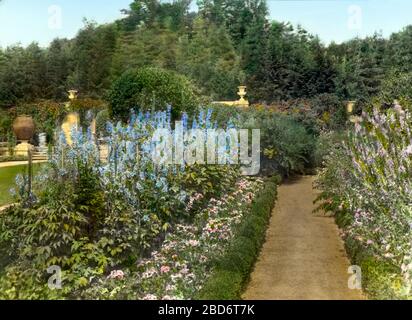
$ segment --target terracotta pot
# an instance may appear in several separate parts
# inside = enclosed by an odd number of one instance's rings
[[[29,141],[33,136],[35,132],[35,126],[34,122],[32,118],[28,116],[18,116],[13,123],[13,129],[14,133],[16,136],[17,140],[22,141]]]

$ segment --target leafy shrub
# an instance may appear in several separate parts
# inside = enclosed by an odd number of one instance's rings
[[[382,85],[381,91],[379,94],[377,101],[381,102],[385,106],[393,106],[394,100],[398,100],[403,106],[408,108],[412,107],[412,90],[411,86],[412,78],[412,73],[405,73],[391,72],[385,80]]]
[[[314,137],[307,132],[304,126],[294,120],[289,116],[277,113],[265,111],[254,111],[242,115],[247,116],[241,120],[246,128],[259,128],[261,131],[261,147],[263,154],[262,158],[265,164],[275,172],[285,175],[296,172],[301,174],[310,163],[315,141]]]
[[[0,142],[4,142],[7,141],[10,134],[12,130],[12,120],[11,118],[5,110],[4,111],[0,109]]]
[[[316,136],[320,134],[321,132],[334,130],[338,131],[346,128],[348,117],[346,110],[346,102],[341,100],[339,97],[333,94],[321,94],[308,99],[292,99],[278,102],[275,104],[267,106],[261,105],[254,106],[256,109],[269,111],[286,114],[290,116],[305,127],[309,134]]]
[[[346,131],[325,131],[320,134],[316,140],[316,144],[313,156],[313,165],[318,168],[324,166],[324,161],[331,151],[336,149],[337,145],[342,144],[340,143],[346,139]]]
[[[138,110],[162,110],[168,105],[174,106],[172,112],[174,118],[179,117],[184,110],[189,113],[193,112],[197,106],[197,100],[196,91],[193,85],[183,76],[173,72],[164,70],[159,68],[150,67],[127,71],[115,81],[108,96],[110,107],[111,116],[124,121],[129,118],[131,108]]]
[[[345,128],[347,123],[348,117],[346,110],[346,106],[344,102],[335,95],[331,94],[322,94],[317,96],[310,100],[311,108],[311,112],[314,118],[322,120],[321,130],[340,130]]]
[[[47,134],[47,140],[52,142],[54,139],[54,135],[56,128],[60,122],[63,118],[66,111],[63,104],[52,101],[46,100],[35,103],[28,103],[22,104],[8,110],[8,114],[12,121],[18,116],[23,114],[28,115],[32,117],[35,123],[36,127],[36,132],[43,132]]]
[[[231,119],[236,127],[247,129],[260,129],[261,141],[261,158],[262,174],[270,175],[275,174],[280,174],[284,176],[294,173],[301,173],[311,164],[316,141],[315,136],[309,133],[305,126],[291,116],[271,109],[253,107],[246,109],[241,109],[233,107],[218,106],[214,108],[213,119],[220,125],[227,123],[227,119]]]
[[[108,135],[109,134],[107,130],[107,123],[111,122],[109,110],[107,109],[105,109],[100,111],[96,114],[96,119],[95,117],[96,123],[96,132],[99,137],[104,137]]]

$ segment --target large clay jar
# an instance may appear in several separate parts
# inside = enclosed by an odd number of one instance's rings
[[[31,117],[22,115],[24,116],[21,116],[17,117],[13,123],[13,128],[14,134],[15,134],[18,141],[29,141],[33,136],[35,132],[35,125],[33,120]]]

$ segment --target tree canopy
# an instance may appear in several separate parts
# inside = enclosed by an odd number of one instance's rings
[[[178,0],[166,3],[158,0],[134,0],[124,12],[125,17],[112,23],[101,25],[88,21],[73,39],[56,39],[45,49],[34,43],[24,48],[18,45],[0,49],[0,107],[7,108],[23,102],[31,102],[43,99],[65,100],[66,89],[75,88],[84,96],[104,98],[115,80],[127,70],[144,67],[158,67],[179,73],[189,78],[200,89],[202,94],[216,100],[236,98],[236,86],[246,83],[249,87],[249,99],[253,102],[271,103],[292,98],[303,98],[326,94],[334,94],[342,99],[359,100],[372,98],[378,95],[387,78],[395,74],[406,74],[412,72],[412,25],[386,39],[378,34],[362,39],[355,39],[339,44],[324,45],[319,39],[302,28],[285,22],[269,21],[266,0],[198,0],[198,12],[191,12],[191,0]]]

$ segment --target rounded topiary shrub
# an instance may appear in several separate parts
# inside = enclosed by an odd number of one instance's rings
[[[137,69],[127,71],[115,81],[109,94],[110,112],[112,117],[121,120],[126,121],[130,115],[130,110],[164,110],[168,104],[172,107],[172,115],[176,118],[184,111],[191,113],[196,108],[198,101],[195,88],[187,78],[174,72],[152,67]]]

